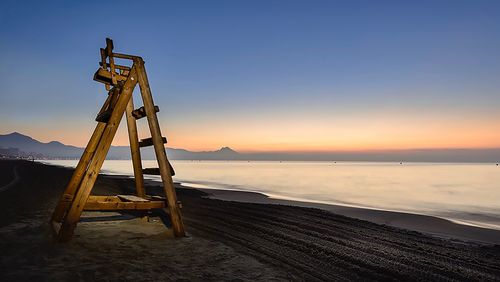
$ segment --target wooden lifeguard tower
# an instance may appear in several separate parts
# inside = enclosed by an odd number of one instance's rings
[[[52,216],[51,222],[58,241],[63,242],[71,239],[77,224],[83,211],[149,210],[154,209],[163,209],[169,214],[173,230],[176,237],[180,237],[185,235],[180,209],[172,179],[173,170],[168,161],[164,145],[168,141],[162,136],[156,113],[160,110],[154,104],[142,57],[113,52],[113,43],[111,39],[106,38],[106,47],[100,49],[101,57],[100,67],[94,75],[94,80],[105,84],[108,96],[96,119],[98,123],[64,192],[60,199]],[[90,194],[112,142],[124,113],[126,117],[135,179],[136,195],[96,196]],[[147,196],[144,186],[144,174],[161,174],[165,197]],[[159,167],[142,169],[140,147],[153,146]],[[136,120],[146,117],[152,137],[139,141]],[[132,92],[137,84],[139,84],[143,105],[139,109],[134,109]],[[131,66],[115,64],[115,58],[131,61]]]

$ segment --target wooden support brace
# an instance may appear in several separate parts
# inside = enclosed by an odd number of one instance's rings
[[[86,211],[99,211],[122,210],[141,210],[160,209],[165,208],[165,201],[156,201],[134,202],[124,202],[120,201],[118,202],[106,201],[101,202],[86,202],[84,209]]]
[[[88,166],[93,157],[99,143],[103,134],[104,130],[106,126],[104,123],[98,123],[83,153],[63,194],[55,209],[53,214],[51,220],[55,222],[61,222],[66,212],[67,208],[72,201],[75,193],[81,182]]]
[[[63,221],[63,223],[59,231],[59,241],[66,241],[70,240],[73,234],[74,230],[84,208],[93,186],[101,168],[111,144],[113,138],[116,133],[119,124],[137,81],[135,68],[133,67],[127,80],[123,86],[117,102],[110,119],[106,125],[100,141],[96,149],[95,155],[92,159],[88,167],[78,190],[77,190],[72,203]]]
[[[145,196],[144,179],[142,168],[141,156],[139,143],[138,138],[138,132],[135,118],[132,115],[134,107],[133,101],[133,97],[131,96],[126,108],[126,116],[130,147],[133,166],[136,190],[138,196],[143,197]]]
[[[144,65],[142,58],[137,58],[134,62],[134,66],[137,67],[137,74],[142,97],[152,138],[156,156],[161,174],[165,194],[166,194],[168,205],[168,210],[171,220],[174,233],[177,237],[185,236],[184,226],[180,210],[178,203],[175,189],[169,167],[161,131],[154,107],[154,103],[151,92]]]
[[[114,45],[113,47],[113,42],[110,38],[106,38],[106,52],[109,59],[109,62],[110,70],[112,85],[116,85],[117,84],[117,80],[116,76],[114,60],[112,50],[113,52]]]
[[[124,54],[118,53],[113,53],[112,56],[116,58],[125,59],[133,60],[134,61],[138,59],[139,59],[143,60],[140,57],[131,55]]]
[[[164,199],[159,198],[159,199],[154,198],[148,199],[143,198],[132,195],[119,195],[115,196],[90,196],[85,204],[84,210],[89,211],[93,211],[98,210],[102,211],[111,210],[138,210],[159,209],[167,207]]]

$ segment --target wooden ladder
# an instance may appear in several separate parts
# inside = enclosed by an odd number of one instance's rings
[[[106,42],[106,48],[101,48],[101,58],[100,67],[94,76],[94,80],[104,83],[108,91],[108,96],[96,119],[98,123],[52,216],[51,221],[57,241],[63,242],[71,239],[77,224],[84,210],[101,210],[105,211],[120,210],[140,210],[163,209],[169,214],[175,236],[180,237],[185,235],[184,227],[180,210],[180,204],[177,199],[172,177],[174,173],[173,169],[168,161],[164,145],[167,141],[162,135],[156,113],[160,110],[154,104],[142,57],[117,53],[113,53],[113,41],[107,37]],[[107,196],[94,196],[90,194],[110,147],[124,113],[126,117],[135,179],[136,196],[127,195]],[[160,174],[166,198],[147,196],[144,186],[144,174]],[[159,167],[142,169],[140,147],[153,146]],[[143,139],[139,142],[136,120],[146,117],[152,138]],[[132,93],[139,83],[143,106],[135,110]],[[114,58],[124,59],[132,62],[131,66],[118,65],[114,63]]]

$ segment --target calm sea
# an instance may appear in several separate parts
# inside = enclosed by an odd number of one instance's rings
[[[448,219],[456,222],[500,230],[500,167],[493,164],[392,163],[354,162],[260,162],[232,161],[171,161],[176,171],[175,181],[194,187],[224,189],[261,192],[272,197],[313,202],[326,203],[430,215]],[[103,172],[109,174],[133,175],[131,161],[111,160],[104,163]],[[75,167],[77,161],[56,160],[43,162],[52,164]],[[155,161],[143,161],[143,167],[157,167]],[[153,176],[152,179],[160,179]]]

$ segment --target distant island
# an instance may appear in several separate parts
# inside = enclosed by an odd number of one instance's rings
[[[168,156],[171,160],[223,160],[278,161],[362,161],[399,162],[481,162],[496,163],[500,162],[500,148],[474,149],[428,149],[394,150],[352,151],[318,152],[273,152],[251,153],[240,153],[228,147],[223,147],[218,150],[196,152],[183,149],[166,147]],[[0,157],[32,157],[38,159],[79,159],[84,148],[64,144],[57,141],[53,141],[46,143],[41,142],[31,137],[17,132],[0,135]],[[130,150],[128,146],[112,146],[106,159],[116,160],[130,159]],[[147,160],[155,159],[153,147],[141,149],[142,159]]]

